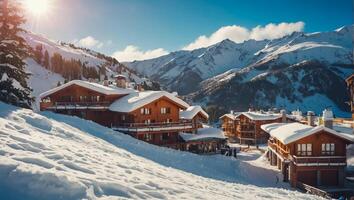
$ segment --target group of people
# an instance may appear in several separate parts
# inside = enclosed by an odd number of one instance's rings
[[[237,156],[238,148],[234,147],[229,147],[231,146],[226,145],[224,149],[221,150],[221,154],[225,155],[226,156],[232,156],[236,158],[237,158]]]

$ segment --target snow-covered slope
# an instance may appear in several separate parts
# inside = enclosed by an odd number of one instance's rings
[[[231,101],[235,105],[241,106],[225,106],[225,109],[246,109],[251,104],[256,107],[279,106],[287,106],[291,109],[300,105],[311,109],[313,105],[305,102],[314,102],[320,96],[326,97],[322,102],[337,109],[340,114],[346,114],[348,108],[344,103],[348,97],[345,90],[344,79],[354,72],[352,35],[354,25],[349,25],[333,31],[313,33],[301,33],[297,32],[279,39],[259,41],[251,40],[241,43],[235,43],[229,40],[225,40],[212,46],[191,51],[177,51],[161,57],[149,60],[126,63],[127,66],[158,81],[169,90],[179,92],[179,94],[188,95],[196,91],[199,95],[193,100],[208,103],[214,99],[213,95],[222,97],[230,88],[240,96],[244,96],[248,99],[253,99],[257,101]],[[264,79],[278,88],[286,87],[290,89],[289,93],[294,91],[294,99],[290,94],[268,97],[262,94],[249,93],[246,89],[241,93],[236,91],[242,88]],[[298,89],[303,85],[302,77],[315,80],[310,83],[314,84],[310,92]],[[333,75],[335,84],[331,86],[327,85],[321,88],[320,83],[326,83],[328,74]],[[298,74],[286,82],[279,82],[279,76],[289,76],[294,73]],[[231,104],[219,99],[213,102],[218,106]],[[264,85],[258,84],[259,89],[268,92]],[[333,90],[338,90],[337,96],[342,100],[336,99]],[[317,63],[313,70],[311,63]],[[308,69],[303,69],[306,65]],[[318,110],[315,106],[313,109]]]
[[[0,103],[0,199],[110,199],[237,199],[316,199],[317,197],[289,190],[271,187],[270,181],[275,187],[274,174],[270,176],[267,170],[236,160],[220,156],[201,156],[150,145],[91,122],[74,117],[60,115],[46,112],[38,114],[30,110],[22,109]]]
[[[56,87],[58,82],[64,82],[64,78],[59,74],[50,71],[44,68],[31,58],[29,58],[25,60],[27,65],[26,68],[26,72],[30,74],[30,75],[28,79],[28,85],[33,89],[32,94],[35,98],[35,102],[33,108],[37,110],[39,107],[39,103],[40,99],[38,98],[40,94],[46,91],[55,87]]]
[[[129,77],[131,81],[138,83],[146,82],[146,84],[150,86],[153,83],[149,80],[136,73],[135,71],[129,69],[122,64],[116,61],[112,58],[91,50],[83,48],[75,47],[74,45],[61,42],[53,41],[48,39],[44,36],[40,35],[30,32],[22,33],[22,36],[26,41],[31,48],[34,49],[39,45],[43,46],[42,47],[42,53],[48,50],[49,57],[52,57],[54,53],[58,53],[66,60],[78,60],[82,63],[85,63],[85,66],[88,67],[95,68],[98,72],[100,67],[105,67],[107,77],[110,78],[119,73]],[[52,88],[57,86],[58,81],[63,82],[64,80],[62,75],[51,71],[47,69],[32,58],[28,58],[25,60],[27,65],[26,71],[31,74],[28,80],[28,84],[33,90],[32,94],[36,99],[36,106],[39,100],[37,98],[39,94]],[[103,74],[101,79],[104,79]],[[37,106],[33,108],[38,108]],[[85,79],[84,77],[81,78]]]

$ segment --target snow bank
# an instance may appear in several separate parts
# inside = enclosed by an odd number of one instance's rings
[[[316,199],[314,196],[284,189],[273,188],[258,176],[256,180],[248,179],[240,174],[246,171],[248,164],[222,156],[208,157],[163,148],[150,145],[91,122],[74,117],[60,115],[47,112],[41,115],[25,109],[19,109],[15,107],[0,103],[0,199],[98,199],[224,199]],[[260,182],[264,187],[258,187],[256,182]],[[229,182],[221,181],[228,178]],[[256,183],[251,185],[252,180]]]

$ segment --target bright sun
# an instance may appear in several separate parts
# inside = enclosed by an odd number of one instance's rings
[[[49,9],[49,1],[51,0],[24,0],[25,6],[28,11],[32,14],[38,16],[39,16],[46,13]]]

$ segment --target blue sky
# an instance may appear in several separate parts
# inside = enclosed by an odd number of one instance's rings
[[[344,25],[353,24],[353,6],[352,0],[309,0],[303,1],[293,0],[175,0],[49,0],[51,5],[47,13],[43,16],[36,18],[32,16],[28,16],[27,28],[35,32],[43,34],[52,39],[73,42],[79,45],[84,45],[112,56],[114,52],[126,50],[131,53],[141,52],[138,57],[150,50],[151,56],[181,49],[196,41],[199,36],[206,36],[189,48],[191,49],[212,43],[237,31],[248,31],[247,36],[243,35],[241,40],[251,38],[252,29],[258,26],[262,28],[271,23],[275,24],[274,28],[284,34],[277,25],[281,23],[295,23],[290,25],[284,24],[283,29],[296,31],[301,30],[306,32],[327,31],[332,30]],[[209,37],[224,26],[229,28],[221,31],[221,36]],[[268,32],[273,28],[268,26]],[[273,37],[268,35],[261,38]],[[303,22],[303,24],[296,24],[296,22]],[[237,34],[233,36],[238,40]]]

